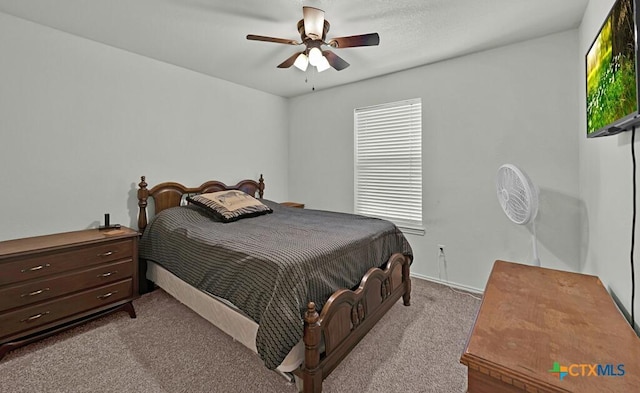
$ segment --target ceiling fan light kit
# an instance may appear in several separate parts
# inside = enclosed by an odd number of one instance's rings
[[[297,57],[293,65],[302,71],[306,71],[307,68],[309,64],[309,62],[308,58],[305,53],[300,53]]]
[[[301,42],[293,40],[248,34],[247,40],[270,42],[289,45],[305,45],[305,50],[293,55],[276,67],[281,68],[288,68],[293,65],[302,71],[306,71],[310,63],[319,73],[332,67],[338,71],[348,68],[348,63],[330,50],[322,50],[323,45],[338,49],[343,48],[379,45],[379,35],[374,33],[334,38],[326,42],[326,35],[331,25],[324,17],[324,11],[317,8],[305,6],[303,10],[303,19],[298,22],[297,27],[301,37]]]
[[[322,53],[319,48],[315,47],[314,47],[309,50],[308,55],[309,63],[313,66],[317,66],[320,62],[322,57],[323,57]]]
[[[323,56],[321,56],[319,61],[317,65],[316,63],[316,68],[318,72],[322,72],[332,67],[331,66],[329,63],[327,58]]]

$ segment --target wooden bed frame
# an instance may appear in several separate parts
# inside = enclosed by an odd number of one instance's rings
[[[336,367],[368,332],[397,301],[402,296],[405,307],[410,305],[411,280],[409,275],[411,258],[399,253],[392,255],[385,265],[385,269],[372,268],[363,277],[357,290],[340,289],[333,293],[319,315],[313,302],[309,302],[304,318],[304,332],[303,339],[305,346],[304,363],[293,373],[303,381],[303,393],[320,393],[322,389],[322,382]],[[231,187],[219,181],[210,181],[192,189],[174,182],[160,183],[149,190],[143,175],[137,192],[139,209],[138,224],[139,232],[143,233],[147,225],[147,201],[150,196],[154,199],[156,214],[165,209],[180,205],[183,194],[205,193],[228,190],[241,190],[250,195],[263,197],[265,185],[261,174],[258,181],[244,180]],[[324,341],[324,351],[321,353],[321,341]],[[143,271],[142,278],[147,273]]]

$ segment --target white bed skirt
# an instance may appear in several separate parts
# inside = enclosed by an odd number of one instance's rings
[[[249,318],[230,302],[202,291],[186,283],[162,267],[148,260],[146,277],[165,291],[237,341],[257,354],[257,350],[255,341],[259,324]],[[301,340],[290,352],[277,369],[282,373],[288,373],[293,371],[301,365],[304,359],[304,345]]]

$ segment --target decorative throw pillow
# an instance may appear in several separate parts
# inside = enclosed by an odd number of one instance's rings
[[[271,213],[272,209],[262,203],[253,197],[239,190],[227,190],[211,193],[202,194],[186,197],[189,202],[206,209],[223,222],[232,222],[244,218],[253,217],[265,214]]]

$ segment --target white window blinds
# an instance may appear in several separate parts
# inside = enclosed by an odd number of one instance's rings
[[[355,134],[355,213],[386,219],[405,229],[414,229],[423,232],[422,223],[422,151],[421,98],[363,108],[359,108],[354,111]]]

